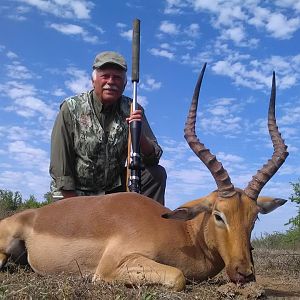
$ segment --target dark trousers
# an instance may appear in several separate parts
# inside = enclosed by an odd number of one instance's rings
[[[165,169],[159,165],[153,166],[148,166],[142,171],[141,176],[141,194],[151,198],[163,205],[165,204],[165,192],[167,176]],[[125,192],[127,183],[126,168],[124,172],[123,182],[122,186],[105,193],[107,194],[119,192]]]

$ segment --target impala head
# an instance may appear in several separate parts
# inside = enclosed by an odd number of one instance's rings
[[[204,230],[204,237],[207,244],[212,252],[217,252],[224,262],[228,276],[234,282],[244,283],[255,279],[250,240],[252,231],[259,212],[263,213],[267,213],[280,206],[286,202],[286,200],[267,197],[258,197],[260,192],[269,179],[273,176],[283,163],[288,155],[287,148],[277,128],[275,116],[275,95],[276,91],[275,82],[275,73],[273,73],[272,90],[270,100],[268,118],[268,127],[274,150],[273,156],[257,173],[252,179],[244,190],[240,189],[234,187],[228,174],[216,157],[200,142],[195,133],[196,114],[200,89],[206,65],[206,63],[201,72],[196,85],[191,105],[184,130],[186,139],[190,147],[206,166],[214,178],[218,189],[207,196],[190,202],[163,217],[186,220],[191,220],[195,224],[201,220],[207,219],[207,226]]]

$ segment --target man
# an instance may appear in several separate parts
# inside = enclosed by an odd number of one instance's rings
[[[125,162],[127,157],[129,122],[135,120],[142,122],[142,129],[140,146],[142,160],[146,170],[142,170],[141,183],[141,193],[164,205],[164,196],[166,181],[166,170],[158,164],[162,151],[147,121],[142,108],[130,113],[131,99],[123,95],[127,80],[126,74],[127,65],[125,60],[119,53],[108,51],[97,54],[93,66],[92,79],[93,89],[75,96],[66,99],[62,104],[53,128],[51,139],[51,151],[50,174],[53,179],[51,189],[54,200],[82,195],[96,195],[114,193],[126,190]]]

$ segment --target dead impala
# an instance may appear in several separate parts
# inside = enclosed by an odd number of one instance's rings
[[[227,172],[222,165],[198,139],[195,134],[195,121],[200,88],[205,68],[204,64],[195,89],[185,128],[185,137],[190,147],[210,171],[216,182],[217,190],[206,196],[185,204],[173,211],[144,196],[134,193],[119,193],[102,196],[78,197],[59,201],[41,208],[26,210],[0,221],[0,267],[4,266],[10,256],[15,259],[26,250],[28,262],[34,271],[40,274],[53,274],[61,272],[75,274],[93,274],[93,280],[120,281],[129,284],[160,284],[178,291],[184,289],[187,280],[202,281],[217,274],[225,267],[230,280],[237,283],[243,283],[254,280],[254,268],[251,256],[250,236],[258,213],[267,213],[284,204],[286,200],[268,197],[258,197],[262,188],[284,162],[288,154],[287,149],[276,125],[275,112],[275,73],[273,78],[268,117],[268,126],[274,149],[273,157],[257,173],[244,190],[234,188]]]

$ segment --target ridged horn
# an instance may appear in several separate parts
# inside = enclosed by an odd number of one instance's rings
[[[216,156],[211,154],[210,150],[205,147],[205,145],[200,142],[195,133],[195,129],[196,117],[198,102],[199,94],[206,66],[206,62],[202,69],[197,82],[194,92],[191,105],[189,111],[186,122],[184,130],[184,136],[186,140],[190,147],[193,151],[200,159],[205,165],[211,173],[214,178],[218,188],[218,192],[221,197],[226,198],[233,196],[236,192],[232,184],[229,176],[227,172],[223,167],[221,163],[216,159]]]
[[[269,104],[268,119],[268,128],[269,132],[273,145],[274,151],[272,157],[261,169],[257,171],[257,173],[248,184],[244,191],[246,195],[247,195],[254,200],[256,200],[260,192],[264,186],[272,177],[278,170],[284,162],[289,153],[287,151],[287,146],[284,142],[279,131],[276,123],[275,112],[276,88],[275,72],[273,72],[272,85],[270,100]]]

